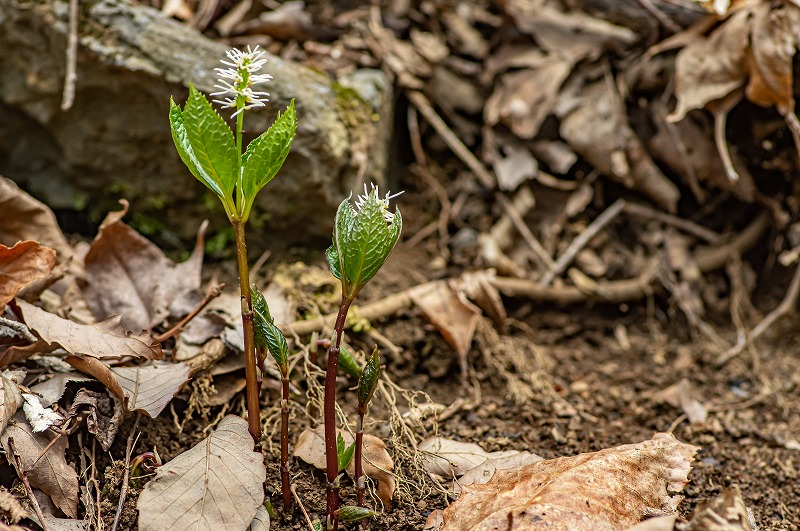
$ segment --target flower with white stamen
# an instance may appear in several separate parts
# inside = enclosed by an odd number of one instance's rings
[[[355,206],[357,211],[360,211],[370,197],[379,202],[382,203],[382,214],[387,223],[391,223],[394,219],[395,215],[388,210],[390,200],[401,195],[404,191],[394,194],[387,192],[386,197],[382,199],[379,196],[378,187],[373,183],[371,183],[371,190],[368,191],[366,183],[364,183],[364,195],[358,195],[355,201]]]
[[[264,106],[270,93],[254,91],[252,86],[265,83],[272,79],[271,74],[257,74],[268,61],[262,58],[265,52],[261,50],[256,46],[252,50],[249,45],[246,52],[235,48],[226,52],[228,61],[222,59],[221,63],[231,68],[214,68],[218,75],[218,84],[214,87],[220,90],[210,95],[223,97],[218,100],[212,100],[225,108],[235,108],[234,117],[245,110]]]

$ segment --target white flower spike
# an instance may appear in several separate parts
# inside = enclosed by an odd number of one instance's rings
[[[374,183],[370,183],[372,189],[368,191],[366,182],[364,185],[364,195],[358,195],[355,201],[355,206],[357,210],[360,210],[371,196],[373,199],[382,203],[382,214],[387,223],[392,223],[394,219],[395,215],[388,210],[390,200],[399,196],[404,193],[404,191],[391,195],[391,193],[387,192],[386,197],[382,199],[379,196],[378,188]]]
[[[236,109],[232,117],[236,116],[243,111],[258,107],[264,107],[270,93],[254,91],[252,87],[257,84],[264,84],[273,78],[270,74],[258,74],[268,60],[262,58],[264,53],[257,45],[251,49],[249,45],[246,51],[241,51],[235,48],[226,52],[228,60],[221,60],[222,64],[226,65],[231,68],[214,68],[219,77],[219,84],[214,86],[220,91],[211,94],[211,96],[223,96],[222,100],[212,100],[225,108],[232,108]]]

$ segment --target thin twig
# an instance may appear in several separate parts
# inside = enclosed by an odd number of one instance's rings
[[[294,484],[291,485],[291,491],[306,520],[308,526],[311,531],[315,531],[315,527],[302,501],[296,492],[296,488]]]
[[[687,233],[698,237],[710,243],[718,241],[720,236],[718,233],[691,221],[666,213],[656,210],[644,205],[636,203],[626,202],[624,209],[625,213],[635,216],[649,218],[675,227]]]
[[[16,450],[13,437],[8,437],[8,445],[13,457],[14,465],[19,476],[25,488],[26,492],[44,531],[49,531],[49,529],[38,501],[35,497],[27,476],[26,471],[19,454]]]
[[[116,513],[112,526],[111,531],[116,531],[118,526],[128,489],[128,484],[130,477],[130,464],[134,437],[142,414],[137,412],[136,418],[126,443],[126,450],[123,477],[120,489],[120,496]]]
[[[220,296],[225,286],[224,282],[210,285],[203,299],[197,307],[173,327],[162,334],[154,338],[154,342],[160,343],[172,337],[181,331],[186,324],[199,314],[211,301]]]
[[[774,309],[760,322],[759,322],[747,336],[745,341],[739,343],[719,357],[716,362],[716,366],[720,367],[724,365],[731,359],[741,353],[745,348],[751,344],[782,317],[792,314],[795,310],[800,293],[800,262],[796,268],[788,289],[781,303]]]
[[[539,241],[531,231],[514,205],[504,194],[497,193],[496,197],[505,208],[505,212],[509,218],[533,252],[534,254],[547,268],[552,270],[556,265],[550,256]],[[522,189],[527,191],[527,188]]]
[[[10,319],[0,316],[0,325],[5,326],[12,329],[29,342],[34,343],[39,340],[34,336],[29,328],[24,323]]]
[[[61,107],[61,111],[67,111],[72,107],[74,100],[77,75],[77,57],[78,35],[78,0],[70,0],[69,7],[69,18],[68,41],[66,53],[66,68]]]
[[[572,241],[568,247],[556,262],[554,267],[548,270],[539,281],[541,285],[546,286],[558,275],[562,274],[576,256],[589,242],[596,235],[612,221],[623,209],[626,203],[624,199],[618,199],[603,212],[579,235]]]

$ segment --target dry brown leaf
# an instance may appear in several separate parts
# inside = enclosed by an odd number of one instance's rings
[[[0,386],[2,386],[0,393],[0,434],[3,433],[9,422],[16,413],[20,406],[23,400],[17,383],[16,383],[4,375],[0,377]],[[4,374],[8,374],[6,371]]]
[[[750,11],[742,10],[734,13],[707,37],[696,37],[677,54],[675,66],[675,94],[677,98],[676,110],[668,117],[672,121],[681,121],[690,110],[703,108],[707,103],[724,97],[743,85],[747,76],[747,58],[750,27]]]
[[[37,241],[20,241],[11,248],[0,244],[0,306],[4,307],[23,288],[37,281],[47,277],[56,265],[56,250],[40,245]]]
[[[172,363],[160,361],[154,361],[142,366],[132,367],[115,367],[111,369],[116,376],[123,390],[126,408],[130,411],[142,411],[153,419],[158,415],[189,379],[190,367],[184,363]]]
[[[206,223],[201,226],[193,253],[187,261],[177,264],[168,259],[159,248],[121,221],[127,210],[127,202],[123,202],[123,210],[110,213],[104,221],[84,260],[88,282],[83,290],[92,313],[101,320],[113,315],[122,315],[122,323],[125,329],[134,331],[147,330],[160,323],[171,314],[176,315],[190,311],[197,301],[193,300],[200,288],[203,253],[203,239]]]
[[[699,398],[699,393],[691,383],[685,377],[675,384],[660,392],[655,396],[656,400],[664,401],[674,407],[681,409],[691,424],[701,424],[706,421],[708,412],[704,404]]]
[[[95,325],[82,325],[46,312],[35,306],[22,301],[17,302],[22,313],[25,324],[46,343],[51,350],[60,347],[73,355],[86,355],[98,358],[119,358],[125,356],[150,359],[161,359],[163,355],[160,345],[155,343],[148,332],[135,335],[125,331],[119,323],[119,319],[112,318]]]
[[[269,531],[271,523],[269,513],[265,506],[262,504],[259,508],[248,529],[250,531]]]
[[[30,388],[31,392],[39,397],[39,400],[44,407],[48,407],[59,400],[63,395],[69,382],[81,382],[90,381],[91,379],[83,375],[71,371],[66,373],[59,373],[52,375],[49,379],[35,385]]]
[[[750,42],[751,47],[748,55],[749,77],[746,93],[747,99],[765,107],[776,106],[780,113],[784,115],[795,110],[793,87],[793,58],[795,54],[795,36],[793,32],[800,26],[800,8],[792,4],[785,3],[777,5],[765,2],[754,6]]]
[[[305,2],[300,0],[293,0],[282,4],[274,10],[261,13],[257,19],[247,21],[235,27],[235,32],[252,34],[256,33],[268,35],[276,39],[284,41],[295,39],[301,42],[308,39],[313,28],[313,22],[311,17],[306,11]]]
[[[497,275],[493,269],[473,272],[464,272],[455,284],[455,287],[461,291],[484,312],[488,315],[499,329],[503,329],[507,315],[503,302],[498,290],[492,285]]]
[[[681,192],[661,171],[647,153],[638,136],[629,126],[626,111],[612,84],[605,78],[585,86],[577,94],[578,106],[562,118],[560,128],[561,135],[577,153],[581,155],[600,172],[629,188],[639,191],[649,197],[668,212],[675,212]]]
[[[739,487],[735,485],[725,489],[720,495],[713,499],[702,502],[697,508],[690,522],[686,525],[681,527],[682,531],[704,531],[708,530],[723,531],[751,531],[757,528],[755,521],[745,505]]]
[[[87,529],[86,524],[83,520],[75,519],[62,518],[55,516],[56,508],[47,495],[40,491],[34,489],[34,495],[41,508],[45,522],[51,531],[84,531]],[[34,511],[30,517],[38,522],[38,517]]]
[[[480,314],[480,310],[451,288],[446,283],[440,282],[430,283],[426,290],[414,290],[411,295],[412,300],[432,322],[447,341],[456,351],[462,366],[462,371],[466,366],[466,359],[477,325]]]
[[[11,437],[27,476],[32,486],[41,490],[49,496],[58,508],[71,518],[77,518],[79,488],[77,472],[66,462],[65,453],[68,446],[68,437],[60,437],[33,467],[35,461],[57,435],[47,432],[34,434],[20,411],[14,418],[0,437],[4,450],[10,461],[14,463],[8,442]]]
[[[677,519],[677,515],[664,515],[662,516],[650,518],[625,530],[627,531],[673,531]]]
[[[453,484],[453,492],[459,495],[463,487],[474,484],[484,484],[491,480],[496,471],[521,467],[538,462],[543,460],[543,458],[535,454],[526,451],[523,451],[503,456],[504,452],[495,452],[489,453],[489,458],[482,463],[468,471]]]
[[[18,188],[14,182],[0,176],[0,244],[11,245],[23,240],[36,240],[43,245],[56,249],[61,256],[62,261],[66,261],[74,252],[63,234],[52,211],[45,205]]]
[[[569,457],[543,461],[515,469],[498,471],[487,484],[463,487],[461,497],[445,510],[443,531],[504,529],[508,531],[517,531],[547,528],[600,531],[624,529],[640,522],[643,517],[674,512],[683,497],[669,494],[682,490],[686,483],[691,463],[698,448],[678,441],[672,435],[660,433],[647,441]]]
[[[394,468],[394,462],[385,448],[385,443],[380,438],[364,433],[363,442],[363,470],[365,475],[378,482],[377,494],[386,508],[391,508],[395,486],[395,482],[392,472]],[[324,424],[312,429],[308,428],[301,433],[296,443],[293,455],[321,470],[326,470],[324,431]],[[353,437],[348,431],[338,430],[347,445],[353,444]],[[352,461],[346,470],[350,477],[354,478],[355,465]]]
[[[83,415],[86,420],[87,431],[95,436],[100,443],[103,450],[108,451],[112,444],[123,420],[124,410],[120,399],[102,392],[100,393],[80,388],[67,414],[67,418]]]
[[[261,453],[253,451],[253,442],[244,419],[232,415],[224,418],[213,433],[197,445],[157,469],[156,476],[144,488],[138,499],[139,531],[186,531],[200,529],[213,529],[219,531],[243,531],[249,527],[264,499],[263,483],[266,479],[266,471]]]
[[[111,371],[111,367],[97,358],[89,357],[67,356],[64,360],[72,367],[79,371],[92,376],[104,385],[118,397],[124,400],[125,394],[116,377]]]
[[[477,444],[460,441],[434,436],[426,439],[419,444],[418,450],[423,453],[424,466],[428,472],[442,478],[448,479],[460,476],[484,463],[491,458],[506,457],[520,453],[516,451],[506,452],[486,452]]]

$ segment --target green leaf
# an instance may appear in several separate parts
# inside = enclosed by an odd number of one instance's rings
[[[362,372],[361,368],[350,352],[341,347],[338,359],[338,365],[344,372],[346,374],[354,378],[360,378]]]
[[[269,129],[249,144],[243,157],[243,165],[242,188],[247,206],[243,218],[246,219],[253,201],[257,193],[274,178],[282,166],[290,151],[296,131],[296,113],[293,99],[289,106],[283,114],[279,114],[276,120]]]
[[[339,267],[339,255],[334,245],[330,245],[326,251],[326,258],[330,268],[332,274],[336,278],[341,280],[341,273]]]
[[[175,104],[174,100],[170,97],[170,108],[169,117],[172,137],[177,151],[181,159],[195,178],[205,185],[216,194],[222,198],[223,194],[220,184],[210,177],[203,169],[200,165],[195,156],[191,145],[188,139],[184,121],[184,116],[179,106]]]
[[[376,513],[372,510],[364,507],[354,506],[345,506],[338,509],[338,513],[339,521],[345,523],[357,522],[366,518],[373,517]]]
[[[272,319],[265,299],[262,293],[253,286],[250,287],[253,310],[254,338],[256,346],[261,352],[268,350],[267,331],[267,325],[270,324]]]
[[[352,460],[355,449],[355,441],[345,448],[345,442],[341,434],[342,433],[337,433],[337,457],[338,467],[340,472],[347,468]]]
[[[231,201],[236,183],[239,160],[232,132],[226,123],[216,112],[209,101],[192,85],[188,99],[184,109],[183,114],[187,137],[200,168],[221,188],[223,200]]]
[[[358,394],[359,410],[368,404],[372,397],[376,388],[380,374],[380,362],[379,349],[376,345],[363,370],[359,379],[358,390]]]

